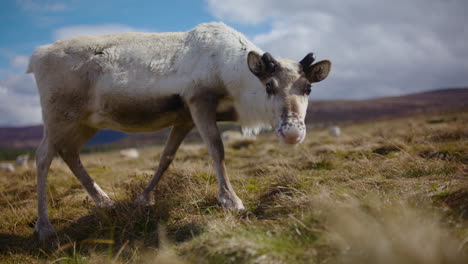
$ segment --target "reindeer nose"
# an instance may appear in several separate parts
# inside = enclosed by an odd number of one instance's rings
[[[291,144],[296,144],[302,142],[304,139],[306,134],[306,130],[305,125],[302,121],[296,118],[289,118],[287,119],[279,122],[277,126],[276,131],[278,136],[284,143]]]

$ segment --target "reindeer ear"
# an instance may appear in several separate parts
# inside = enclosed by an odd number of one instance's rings
[[[248,54],[247,60],[248,66],[250,71],[259,78],[263,78],[266,74],[266,66],[263,60],[262,61],[262,56],[258,53],[254,51],[250,51]]]
[[[305,71],[306,77],[311,83],[318,82],[319,82],[325,79],[328,75],[331,69],[331,61],[327,60],[323,60],[312,65],[307,69]]]
[[[265,53],[261,56],[257,52],[253,51],[251,51],[248,55],[247,61],[250,71],[260,79],[264,79],[272,75],[275,71],[279,63],[271,54],[267,52]]]

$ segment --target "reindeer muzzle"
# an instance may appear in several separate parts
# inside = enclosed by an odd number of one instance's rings
[[[282,120],[277,124],[276,128],[276,132],[281,141],[288,144],[294,144],[301,143],[305,139],[306,133],[306,127],[304,122],[295,117],[289,117],[283,120]]]

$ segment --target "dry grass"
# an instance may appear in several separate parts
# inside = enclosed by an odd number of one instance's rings
[[[99,153],[83,155],[83,162],[95,179],[118,203],[117,207],[108,211],[97,210],[78,182],[63,163],[54,160],[49,178],[48,192],[51,221],[57,229],[58,245],[39,246],[32,235],[36,216],[35,187],[35,173],[33,169],[23,169],[14,173],[0,172],[0,263],[323,263],[468,263],[468,175],[467,171],[468,135],[468,113],[462,112],[400,119],[342,127],[343,136],[336,138],[329,136],[326,130],[309,131],[308,139],[298,147],[281,146],[272,135],[260,136],[257,141],[237,142],[226,146],[227,167],[234,186],[248,209],[243,213],[232,213],[218,207],[216,177],[204,146],[193,144],[184,146],[155,193],[156,206],[137,209],[131,202],[142,190],[150,178],[162,151],[160,147],[143,148],[139,159],[122,160],[117,153]]]

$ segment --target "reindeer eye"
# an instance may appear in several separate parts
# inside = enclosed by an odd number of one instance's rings
[[[269,83],[266,83],[266,91],[268,95],[272,95],[274,94],[274,90],[273,86],[271,82],[267,82]]]
[[[304,94],[308,96],[309,95],[310,95],[312,87],[312,86],[311,84],[307,84],[304,90]]]

